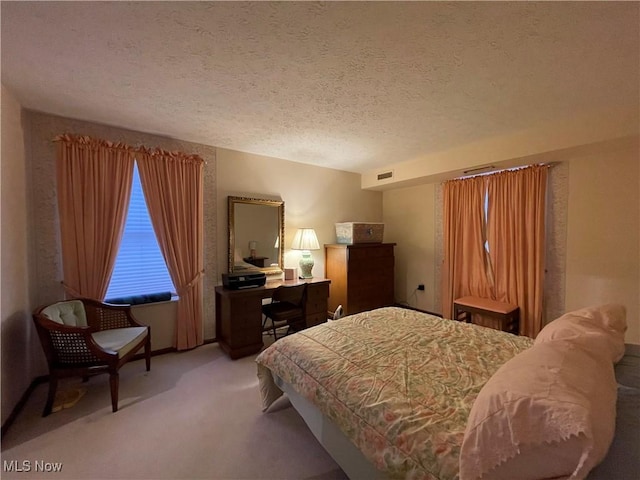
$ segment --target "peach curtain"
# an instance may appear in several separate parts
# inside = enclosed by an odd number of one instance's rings
[[[487,176],[489,204],[488,211],[488,240],[490,248],[490,258],[495,276],[494,287],[496,300],[520,305],[520,334],[535,338],[542,327],[543,291],[544,270],[545,208],[547,176],[548,166],[537,165],[522,169],[502,172]]]
[[[140,148],[136,156],[139,169],[141,182],[153,226],[170,274],[179,296],[175,345],[178,350],[193,348],[203,343],[203,270],[204,266],[203,251],[203,160],[197,156],[157,149],[152,151]]]
[[[133,152],[130,147],[84,136],[60,135],[55,139],[57,143],[57,190],[61,237],[64,281],[65,292],[72,297],[84,297],[103,300],[107,290],[123,231],[130,197],[134,162]]]
[[[442,300],[443,316],[450,319],[453,315],[453,301],[457,298],[468,295],[491,298],[492,294],[488,261],[485,246],[484,213],[485,177],[472,177],[445,182],[443,187],[444,213],[443,221],[444,235],[444,262],[442,272]]]

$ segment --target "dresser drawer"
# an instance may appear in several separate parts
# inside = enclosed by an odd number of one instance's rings
[[[373,309],[386,306],[390,306],[394,304],[394,289],[393,278],[382,278],[380,281],[364,282],[350,289],[349,304],[349,314],[355,313],[361,311]]]
[[[373,259],[352,259],[348,265],[348,271],[350,279],[354,279],[359,282],[365,280],[370,281],[370,280],[380,276],[388,276],[393,278],[394,272],[394,265],[395,261],[394,257],[378,257]]]
[[[363,260],[373,262],[378,258],[393,257],[394,253],[393,246],[385,244],[379,245],[368,245],[365,247],[352,247],[348,249],[349,262]]]

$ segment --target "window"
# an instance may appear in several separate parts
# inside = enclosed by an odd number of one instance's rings
[[[123,236],[106,296],[107,299],[164,292],[170,292],[175,293],[175,288],[172,282],[153,229],[141,185],[137,164],[134,164],[132,191]]]

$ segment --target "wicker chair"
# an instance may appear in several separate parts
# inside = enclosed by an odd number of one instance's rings
[[[87,299],[74,299],[38,308],[32,315],[49,367],[49,390],[43,416],[51,414],[59,378],[81,375],[85,381],[94,374],[106,373],[110,374],[110,383],[112,407],[113,412],[118,411],[119,368],[133,358],[138,349],[145,347],[146,371],[150,370],[151,345],[150,340],[150,327],[137,323],[128,305],[113,305]]]

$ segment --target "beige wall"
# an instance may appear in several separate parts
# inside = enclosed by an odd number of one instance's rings
[[[298,267],[300,252],[289,250],[297,227],[310,227],[315,229],[321,246],[335,242],[335,223],[348,221],[382,222],[382,193],[360,190],[360,175],[352,173],[292,162],[284,160],[218,148],[217,155],[218,204],[217,212],[219,237],[218,246],[218,264],[220,274],[227,271],[228,258],[227,223],[227,196],[241,196],[285,201],[285,267]],[[315,262],[312,275],[321,278],[324,274],[324,249],[311,252]]]
[[[623,108],[608,108],[585,115],[559,119],[532,126],[526,129],[469,143],[443,151],[437,152],[368,172],[362,174],[362,188],[384,190],[426,183],[434,183],[463,175],[466,170],[493,165],[496,169],[527,165],[542,161],[539,156],[609,140],[615,138],[637,135],[640,120],[637,105],[630,105]],[[393,178],[377,180],[377,173],[393,170]]]
[[[27,169],[20,105],[10,92],[2,85],[1,96],[1,211],[2,218],[1,243],[1,301],[0,305],[1,325],[1,381],[2,401],[1,416],[2,424],[6,421],[12,410],[35,377],[46,372],[44,364],[34,353],[40,348],[37,339],[37,335],[32,324],[29,273],[29,239]]]
[[[637,137],[634,142],[621,142],[607,151],[595,150],[571,159],[569,163],[569,188],[566,281],[566,309],[570,310],[600,303],[617,302],[626,305],[629,328],[626,337],[627,341],[640,344],[640,199],[639,192],[640,168],[640,151]]]
[[[554,221],[554,236],[561,234],[562,239],[556,239],[548,259],[553,262],[548,277],[549,281],[556,282],[562,279],[564,283],[547,293],[558,297],[550,300],[554,307],[551,311],[565,311],[606,302],[618,302],[626,305],[629,328],[626,341],[640,344],[640,258],[639,251],[640,239],[639,156],[638,137],[618,139],[545,154],[537,161],[562,162],[555,168],[564,176],[568,171],[568,179],[557,182],[552,202],[556,217]],[[389,232],[388,238],[398,242],[396,253],[398,259],[395,279],[398,300],[408,300],[412,306],[439,312],[437,289],[438,278],[437,231],[438,212],[433,212],[434,190],[432,184],[383,191],[383,217]],[[424,283],[432,292],[412,294],[418,283]]]
[[[383,220],[385,224],[386,236],[387,241],[398,243],[395,249],[395,295],[398,302],[407,303],[411,306],[429,311],[435,311],[435,293],[437,288],[435,274],[436,256],[435,233],[435,184],[422,185],[385,191],[383,198]],[[417,291],[418,284],[425,284],[425,291]]]

